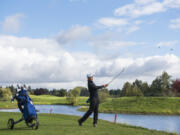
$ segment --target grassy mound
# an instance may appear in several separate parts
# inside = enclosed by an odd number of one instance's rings
[[[120,98],[116,98],[109,100],[106,102],[100,105],[99,111],[101,112],[120,113],[124,113],[143,114],[166,114],[173,115],[177,114],[180,115],[180,98],[174,97],[124,97]],[[87,108],[82,108],[79,110],[83,111],[87,110]]]

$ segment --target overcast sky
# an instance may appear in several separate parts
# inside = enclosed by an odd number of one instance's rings
[[[87,86],[86,74],[91,73],[95,74],[95,81],[97,85],[107,83],[115,75],[125,68],[125,72],[115,81],[108,88],[121,88],[124,82],[128,81],[132,82],[136,79],[141,79],[149,83],[164,71],[166,71],[175,78],[180,78],[180,0],[100,0],[33,0],[29,1],[21,0],[0,0],[0,85],[23,83],[29,84],[33,87],[60,88],[72,88],[76,86]]]

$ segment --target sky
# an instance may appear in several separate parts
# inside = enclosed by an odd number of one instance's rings
[[[157,76],[161,75],[163,71],[167,71],[172,77],[172,79],[180,78],[180,0],[128,0],[124,1],[116,0],[33,0],[29,1],[19,0],[0,0],[0,85],[7,85],[20,83],[30,85],[35,88],[40,87],[52,89],[55,88],[65,88],[70,89],[79,86],[83,86],[87,87],[87,80],[86,76],[89,72],[95,75],[94,80],[97,85],[105,84],[109,81],[125,67],[125,70],[118,79],[117,79],[108,87],[113,89],[121,88],[126,81],[132,82],[136,79],[140,79],[150,84]]]

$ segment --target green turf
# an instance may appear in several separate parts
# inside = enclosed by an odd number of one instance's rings
[[[101,120],[99,120],[98,127],[96,128],[95,129],[92,125],[92,119],[88,119],[83,125],[82,127],[78,126],[77,121],[80,117],[64,115],[46,114],[40,114],[39,116],[40,126],[38,130],[33,130],[29,128],[28,129],[23,121],[19,125],[15,125],[14,130],[8,130],[6,125],[9,118],[13,118],[16,120],[20,118],[20,113],[0,113],[0,135],[175,135],[171,133],[169,133],[156,131],[154,130],[150,130],[138,127],[129,126],[120,124],[116,124]]]
[[[176,115],[174,114],[180,115],[180,97],[122,97],[120,98],[110,98],[104,103],[100,104],[99,111],[101,112],[124,113],[143,114],[161,114]],[[46,95],[37,96],[31,95],[31,97],[33,100],[34,104],[55,105],[61,105],[63,104],[68,105],[68,103],[66,99],[66,97],[58,97],[54,96]],[[17,106],[16,101],[13,105],[10,101],[0,101],[0,109],[6,108],[4,109],[11,108],[17,108]],[[78,101],[79,99],[78,105],[85,106],[87,106],[86,101],[88,97],[78,97]],[[87,110],[87,108],[84,108],[80,110],[83,111]]]
[[[60,97],[48,95],[34,96],[36,95],[30,95],[30,96],[32,99],[34,104],[52,105],[68,105],[69,103],[67,102],[66,97]],[[0,99],[0,109],[6,109],[13,108],[17,108],[17,104],[16,102],[12,103],[9,101],[1,101]],[[89,98],[87,97],[78,97],[78,105],[87,105],[86,102],[86,100]]]
[[[180,115],[180,98],[178,97],[139,97],[141,98],[135,97],[124,97],[120,98],[116,98],[109,100],[106,102],[102,104],[100,104],[99,111],[102,112],[109,112],[124,113],[143,114],[166,114],[170,115],[175,114]],[[79,109],[83,111],[87,110],[87,108],[86,108]]]
[[[9,101],[1,101],[0,99],[0,109],[6,109],[17,108],[17,103],[15,102],[16,103],[12,103]]]
[[[31,97],[35,105],[36,104],[47,104],[45,105],[50,104],[55,104],[53,105],[59,104],[63,104],[67,105],[69,104],[66,99],[66,97],[60,97],[48,95],[44,95],[38,96],[31,95],[30,97]],[[87,101],[88,97],[78,97],[78,105],[85,105],[86,103],[86,99]]]

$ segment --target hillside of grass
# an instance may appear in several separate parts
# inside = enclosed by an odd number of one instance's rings
[[[104,103],[100,104],[99,110],[100,112],[113,113],[123,113],[142,114],[157,114],[176,115],[180,115],[180,98],[176,97],[123,97],[119,98],[114,98]],[[78,110],[85,111],[88,109],[85,107],[82,108]]]
[[[31,128],[27,128],[27,127],[24,122],[18,123],[20,124],[15,125],[14,130],[11,130],[7,129],[7,122],[9,118],[12,118],[16,120],[20,118],[21,117],[20,113],[0,113],[0,135],[51,135],[176,135],[172,133],[163,132],[152,130],[150,130],[143,128],[131,126],[120,124],[116,124],[101,120],[99,120],[98,127],[94,128],[92,125],[92,119],[88,119],[83,125],[84,126],[80,126],[76,123],[79,118],[80,117],[64,115],[48,114],[40,114],[39,117],[40,125],[38,130],[32,130]]]

